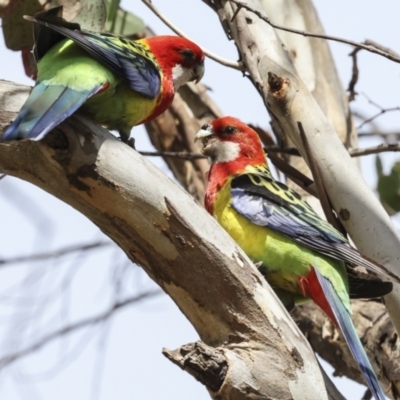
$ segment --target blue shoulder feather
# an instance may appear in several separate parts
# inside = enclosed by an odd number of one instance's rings
[[[231,183],[232,207],[240,214],[255,224],[261,226],[265,226],[270,229],[288,236],[296,242],[327,256],[355,265],[360,265],[376,273],[389,276],[400,283],[400,278],[382,266],[371,261],[362,256],[357,250],[351,247],[347,239],[330,224],[319,217],[305,201],[295,192],[283,184],[274,180],[271,176],[267,166],[255,168],[252,172],[247,172],[233,179]]]

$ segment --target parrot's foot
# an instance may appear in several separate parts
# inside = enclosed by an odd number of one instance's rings
[[[127,145],[133,149],[136,150],[135,145],[135,139],[133,138],[129,138],[126,142]]]
[[[132,136],[132,138],[130,138],[124,135],[121,135],[120,138],[121,141],[126,144],[133,149],[136,150],[135,145],[135,140]]]
[[[135,150],[136,150],[135,145],[135,140],[132,136],[132,138],[130,138],[130,133],[131,129],[119,129],[118,131],[120,136],[120,140],[125,143],[130,147]]]

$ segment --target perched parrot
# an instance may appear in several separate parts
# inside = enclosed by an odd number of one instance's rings
[[[41,139],[51,130],[80,108],[87,115],[97,123],[119,131],[122,140],[127,142],[133,126],[149,121],[164,112],[171,104],[177,89],[186,82],[200,80],[204,73],[204,53],[196,44],[184,38],[176,36],[157,36],[135,41],[104,33],[97,33],[81,30],[78,24],[70,23],[61,18],[62,7],[58,7],[36,14],[35,18],[25,17],[41,25],[35,26],[35,43],[34,54],[38,64],[38,74],[36,84],[16,119],[3,134],[1,140],[11,140],[19,138]]]
[[[212,165],[208,175],[208,184],[205,197],[205,205],[207,209],[253,261],[262,264],[265,276],[280,298],[293,303],[311,298],[330,318],[342,332],[345,339],[366,380],[368,386],[376,399],[384,400],[385,396],[355,330],[350,316],[351,312],[348,280],[346,272],[346,263],[364,266],[371,271],[389,274],[384,268],[366,259],[356,250],[350,246],[346,238],[327,222],[321,219],[301,197],[300,195],[272,177],[266,159],[261,143],[255,131],[237,119],[230,117],[223,117],[203,126],[196,136],[196,140],[202,140],[203,145],[202,152],[211,159]],[[371,293],[364,292],[365,297],[377,297],[390,292],[392,288],[391,282],[381,282],[382,286],[374,294],[373,286],[369,286]]]

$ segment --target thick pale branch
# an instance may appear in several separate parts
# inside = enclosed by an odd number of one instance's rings
[[[61,199],[85,215],[120,246],[131,260],[138,263],[173,299],[198,332],[203,342],[222,351],[229,360],[226,378],[218,392],[210,391],[212,397],[220,399],[248,399],[249,393],[255,398],[304,399],[304,389],[310,399],[338,398],[336,393],[327,392],[323,376],[310,347],[283,307],[257,270],[231,239],[197,202],[147,160],[107,132],[79,115],[66,121],[40,142],[25,141],[0,143],[0,171],[27,180]],[[0,104],[5,105],[5,112],[0,115],[0,133],[16,115],[28,93],[28,88],[3,82],[0,85]]]

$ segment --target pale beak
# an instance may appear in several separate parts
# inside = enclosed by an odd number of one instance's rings
[[[202,140],[209,137],[213,134],[211,125],[210,125],[206,124],[208,125],[203,125],[203,127],[199,130],[195,136],[195,142],[199,140]]]
[[[197,84],[203,78],[205,70],[204,65],[204,61],[200,64],[198,64],[194,67],[193,72],[194,70],[194,75],[195,83]]]

